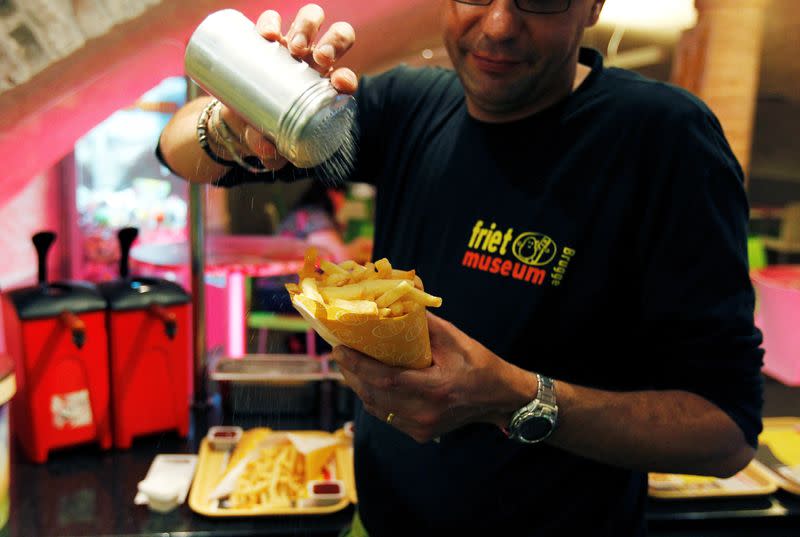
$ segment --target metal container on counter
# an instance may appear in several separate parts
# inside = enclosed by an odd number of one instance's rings
[[[220,359],[210,374],[211,380],[218,382],[224,410],[228,413],[244,414],[311,416],[319,415],[321,383],[327,376],[320,360],[306,355],[286,354],[250,355],[244,358],[231,359],[227,358]]]
[[[93,284],[82,282],[47,282],[46,267],[47,252],[57,236],[51,232],[41,232],[32,237],[38,256],[39,281],[37,285],[11,290],[3,295],[3,313],[5,337],[8,353],[14,358],[18,391],[12,409],[12,426],[24,454],[32,461],[42,463],[46,461],[50,450],[95,441],[104,449],[110,448],[112,443],[109,402],[108,346],[105,318],[105,301]]]
[[[129,276],[128,260],[130,248],[139,233],[135,228],[124,228],[118,232],[121,256],[119,280],[101,283],[99,289],[107,304],[112,413],[114,445],[125,450],[130,447],[134,437],[174,429],[184,438],[189,432],[190,377],[192,356],[190,296],[180,285],[160,278]]]

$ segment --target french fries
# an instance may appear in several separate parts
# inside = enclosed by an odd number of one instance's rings
[[[408,271],[395,269],[386,258],[362,266],[350,260],[337,264],[324,260],[319,263],[321,270],[312,269],[316,264],[316,253],[313,248],[306,256],[304,265],[300,272],[299,288],[297,284],[287,284],[286,288],[291,293],[300,292],[311,300],[332,308],[343,314],[379,319],[406,315],[420,308],[441,306],[442,299],[425,292],[421,280],[412,269]]]
[[[389,290],[376,299],[375,302],[379,308],[385,308],[389,307],[400,299],[405,295],[412,291],[413,287],[407,280],[401,280]],[[425,299],[427,299],[427,293],[423,293]],[[439,299],[439,306],[442,299]]]
[[[426,292],[421,280],[414,270],[398,270],[386,258],[362,265],[351,260],[336,264],[326,261],[316,262],[316,253],[312,250],[306,256],[298,284],[287,284],[286,288],[292,298],[293,305],[318,333],[332,346],[346,345],[392,366],[422,368],[431,365],[431,352],[425,308],[442,306],[442,299]]]
[[[318,301],[324,301],[318,290],[316,282],[313,278],[304,278],[301,282],[301,289],[304,294],[313,300]]]
[[[373,317],[378,317],[379,311],[376,303],[370,300],[355,300],[333,299],[331,303],[332,308],[337,308],[343,311],[357,315],[361,315]]]
[[[305,484],[304,458],[291,443],[287,443],[268,447],[261,450],[257,458],[247,464],[246,469],[238,479],[234,491],[230,496],[230,507],[236,508],[273,507],[293,507],[298,500],[306,495]]]

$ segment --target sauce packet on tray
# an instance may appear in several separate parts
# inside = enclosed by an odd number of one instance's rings
[[[393,269],[388,260],[384,259],[363,266],[349,260],[337,265],[326,261],[320,262],[320,270],[316,269],[316,253],[312,250],[306,255],[306,262],[299,275],[301,283],[286,285],[294,307],[320,336],[332,346],[345,345],[391,366],[418,369],[428,367],[432,361],[426,313],[426,307],[439,307],[442,299],[424,292],[421,279],[414,272]]]

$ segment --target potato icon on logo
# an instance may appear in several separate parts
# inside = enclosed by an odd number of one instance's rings
[[[512,245],[512,253],[517,259],[526,264],[534,266],[541,266],[546,265],[554,259],[557,251],[557,244],[549,237],[540,233],[532,232],[527,232],[519,235]]]

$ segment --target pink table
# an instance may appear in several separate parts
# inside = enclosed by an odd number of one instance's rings
[[[765,351],[763,371],[788,386],[800,386],[800,332],[798,328],[800,324],[800,265],[771,265],[766,267],[752,271],[751,275],[756,293],[756,323],[763,333],[763,347]]]

